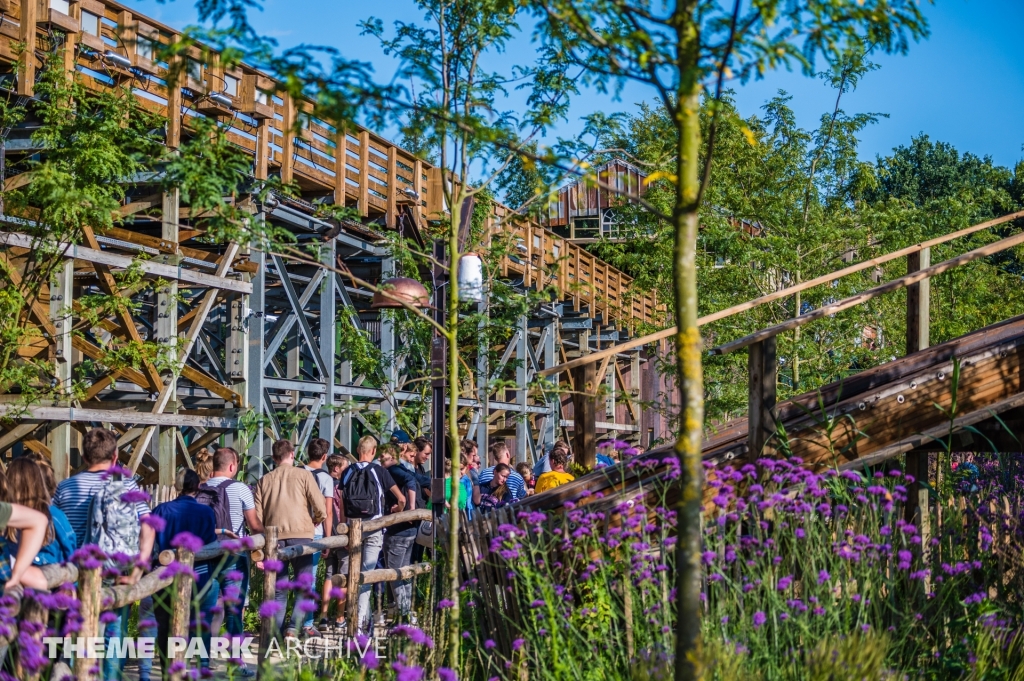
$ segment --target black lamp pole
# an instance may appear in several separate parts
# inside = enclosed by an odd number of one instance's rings
[[[431,499],[435,517],[444,513],[444,454],[446,446],[445,427],[445,399],[446,340],[438,331],[434,329],[431,349],[432,427]],[[444,240],[434,240],[433,245],[433,285],[434,291],[433,310],[434,320],[439,326],[444,327],[445,321],[445,303],[446,297],[443,292],[446,275],[443,264],[446,258],[446,244]]]

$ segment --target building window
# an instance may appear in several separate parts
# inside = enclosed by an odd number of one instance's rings
[[[201,83],[203,70],[202,65],[199,61],[189,58],[186,63],[186,67],[187,77],[192,80]]]
[[[137,54],[140,58],[151,62],[155,60],[156,44],[154,40],[148,37],[139,35],[137,39],[136,48]]]
[[[270,95],[266,92],[261,90],[257,90],[255,95],[255,99],[256,103],[263,105],[270,105]]]
[[[66,15],[70,15],[70,0],[49,0],[49,7],[62,13]]]
[[[224,93],[230,96],[234,97],[238,95],[239,78],[229,75],[224,75]]]
[[[98,37],[100,36],[100,20],[99,16],[83,10],[81,18],[81,27],[83,32]]]

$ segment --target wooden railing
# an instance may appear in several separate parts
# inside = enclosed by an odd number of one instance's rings
[[[366,522],[356,519],[337,525],[335,536],[278,549],[277,527],[268,527],[265,535],[255,535],[244,541],[212,543],[195,552],[182,548],[160,552],[157,567],[132,585],[103,586],[102,578],[103,566],[81,567],[70,563],[41,566],[41,570],[51,590],[76,581],[82,624],[78,635],[83,639],[102,638],[101,613],[130,605],[169,587],[173,588],[169,636],[187,638],[193,586],[193,580],[187,572],[179,572],[174,576],[165,576],[167,566],[174,562],[192,568],[196,562],[211,560],[243,551],[251,551],[253,560],[288,560],[325,550],[348,549],[351,556],[348,575],[333,575],[332,585],[348,590],[346,617],[350,623],[358,622],[358,592],[359,586],[408,579],[431,571],[431,563],[418,563],[399,569],[376,569],[363,572],[361,554],[364,535],[399,523],[433,520],[431,510],[421,509],[389,515]],[[23,599],[23,589],[19,586],[7,592],[14,602],[13,611],[20,614],[22,621],[47,622],[48,612],[38,602]],[[74,676],[79,681],[92,681],[97,660],[79,655],[74,662]],[[260,634],[258,665],[263,663],[270,638],[274,635],[274,618],[264,618]],[[265,570],[263,602],[273,601],[276,590],[277,571]],[[185,650],[180,650],[167,664],[182,663],[169,677],[176,681],[184,678]],[[18,636],[15,630],[11,635],[0,639],[0,649],[10,645]],[[18,677],[25,679],[38,678],[26,673]],[[37,637],[41,646],[44,633],[40,631]]]
[[[167,119],[166,145],[175,149],[199,117],[214,117],[229,124],[228,139],[253,158],[254,177],[264,179],[276,171],[284,181],[300,181],[306,192],[332,195],[335,204],[356,206],[364,217],[383,217],[392,228],[398,216],[398,197],[409,189],[419,194],[418,214],[433,217],[445,213],[443,171],[362,126],[329,122],[318,118],[311,99],[293,99],[276,80],[244,64],[226,66],[217,52],[198,44],[179,56],[176,70],[159,60],[159,48],[179,41],[177,30],[134,12],[112,0],[71,0],[67,15],[44,0],[14,0],[0,23],[0,61],[17,68],[17,94],[34,95],[35,78],[47,49],[62,49],[64,70],[80,75],[87,87],[97,91],[121,85],[129,87],[145,109]],[[583,306],[625,326],[657,321],[658,302],[642,295],[626,303],[624,295],[632,279],[537,224],[520,218],[514,228],[529,252],[527,258],[508,259],[501,269],[522,275],[528,286],[542,276],[539,268],[558,260],[562,265],[557,288],[573,300],[576,310]],[[127,69],[104,55],[109,52],[132,63]],[[18,61],[15,46],[23,43],[28,58]],[[54,39],[53,28],[67,35],[62,47]],[[510,214],[509,208],[495,206],[495,218]]]

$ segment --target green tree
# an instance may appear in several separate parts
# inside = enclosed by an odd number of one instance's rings
[[[588,74],[588,82],[604,90],[630,79],[653,87],[675,130],[674,171],[666,176],[675,188],[670,214],[660,213],[673,227],[674,316],[677,325],[676,346],[683,406],[680,433],[676,446],[682,472],[681,495],[676,507],[679,531],[677,555],[677,679],[702,678],[699,605],[700,577],[700,546],[699,523],[702,488],[700,453],[704,419],[700,332],[698,328],[697,247],[699,208],[712,171],[724,83],[732,75],[744,80],[761,76],[777,66],[796,63],[810,73],[818,56],[836,64],[855,45],[870,44],[885,52],[906,51],[910,40],[926,35],[925,23],[918,4],[910,0],[770,0],[747,5],[737,0],[731,9],[717,2],[697,0],[666,2],[610,0],[532,0],[542,38]],[[709,84],[713,94],[711,122],[705,130],[700,123],[701,95]]]

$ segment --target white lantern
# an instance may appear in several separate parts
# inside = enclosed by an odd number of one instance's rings
[[[482,260],[477,253],[466,253],[460,258],[458,272],[459,299],[479,303],[483,301],[483,267]]]

